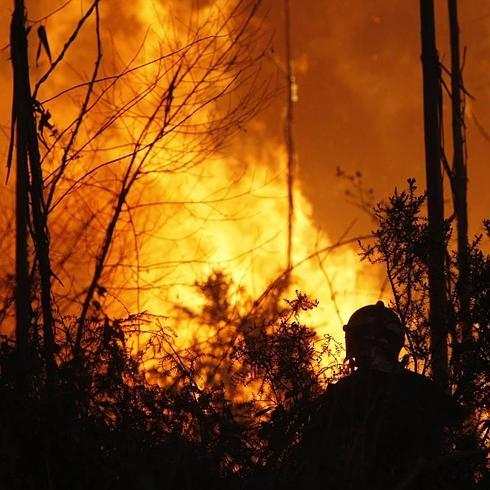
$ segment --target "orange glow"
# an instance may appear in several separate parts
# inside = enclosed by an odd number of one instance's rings
[[[72,159],[55,190],[50,218],[53,265],[59,280],[53,283],[61,310],[74,313],[90,279],[120,186],[136,148],[139,152],[133,164],[144,166],[126,199],[100,283],[108,292],[96,297],[113,317],[140,310],[171,317],[166,322],[172,327],[175,303],[195,310],[203,301],[193,283],[203,281],[215,270],[224,270],[243,291],[243,297],[256,298],[285,270],[287,238],[286,153],[283,137],[284,111],[280,33],[273,41],[275,50],[246,71],[251,77],[233,85],[239,70],[256,56],[273,30],[281,32],[282,15],[275,5],[267,19],[259,11],[250,20],[243,38],[245,49],[234,58],[233,38],[247,11],[232,12],[233,3],[226,0],[154,2],[142,0],[121,4],[112,0],[101,4],[102,61],[91,102],[96,103],[83,124],[70,155]],[[327,15],[316,15],[320,2],[294,2],[293,42],[297,89],[295,132],[298,139],[298,173],[295,185],[294,269],[288,297],[298,289],[319,300],[319,307],[304,317],[321,336],[326,333],[342,338],[341,326],[355,308],[380,299],[379,273],[360,261],[354,246],[328,249],[348,226],[353,212],[343,203],[342,186],[333,174],[336,164],[350,171],[361,169],[383,197],[408,176],[422,176],[422,149],[416,8],[402,1],[410,15],[399,12],[397,17],[387,1],[377,11],[357,0],[352,18],[343,16],[343,2],[330,2]],[[87,86],[72,87],[90,79],[96,57],[95,21],[93,15],[63,62],[37,95],[58,131],[74,126]],[[57,55],[88,5],[74,0],[45,22],[53,54]],[[267,109],[247,122],[248,115],[217,133],[206,133],[244,95],[254,112],[266,104],[253,99],[254,92],[270,95],[263,83],[272,80],[280,86]],[[487,88],[476,89],[480,98],[467,104],[472,142],[477,148],[472,178],[478,190],[482,156],[489,144],[473,126],[477,114],[483,128],[488,117],[480,101],[489,99]],[[60,167],[63,147],[70,139],[69,130],[58,139],[46,133],[47,146],[55,145],[42,165],[48,185]],[[212,334],[200,325],[188,324],[176,332],[179,347]],[[145,126],[171,86],[172,92],[168,133],[157,139],[167,107],[162,105],[146,131]],[[397,22],[410,34],[410,46],[391,48],[389,27]],[[63,3],[52,0],[29,3],[29,19],[39,19]],[[32,61],[33,83],[50,67],[46,56],[41,56],[38,67]],[[3,244],[9,260],[2,264],[2,272],[11,272],[13,261],[12,243]],[[479,63],[474,63],[468,77],[472,83],[487,62],[483,54]],[[350,236],[364,233],[372,225],[362,219]],[[226,98],[210,103],[229,85],[233,91]],[[2,205],[12,210],[11,195],[3,192]],[[211,152],[229,133],[236,132],[225,146]],[[5,157],[7,132],[1,135],[1,154]],[[489,28],[490,21],[476,20],[481,31]],[[6,99],[1,102],[2,117],[9,113]],[[6,39],[8,25],[2,21],[1,38]],[[471,17],[470,7],[462,12],[462,22]],[[32,60],[37,46],[35,37],[31,35]],[[2,69],[2,84],[7,85],[8,70]],[[311,26],[303,23],[311,6]],[[0,60],[4,68],[9,60],[5,51]],[[145,161],[141,148],[151,146]],[[477,50],[488,55],[490,51],[480,44]],[[399,60],[390,73],[392,59]],[[142,135],[140,148],[134,142]]]
[[[56,188],[50,220],[53,259],[60,282],[54,285],[61,307],[73,311],[73,300],[86,288],[112,211],[122,176],[131,164],[130,155],[158,100],[181,70],[186,70],[173,94],[172,105],[180,108],[176,123],[184,122],[179,131],[171,131],[152,147],[140,176],[128,196],[100,285],[109,291],[105,298],[98,298],[112,316],[143,310],[167,316],[173,304],[196,306],[201,299],[192,284],[202,281],[215,269],[222,269],[251,297],[257,297],[283,270],[285,263],[287,203],[286,195],[284,143],[274,138],[257,141],[252,151],[221,151],[215,154],[204,153],[209,144],[193,131],[203,131],[227,108],[205,102],[215,97],[235,76],[234,67],[228,72],[226,65],[213,66],[215,59],[232,48],[233,29],[243,21],[246,11],[231,12],[233,2],[216,1],[194,10],[178,2],[161,4],[141,0],[130,7],[132,18],[121,18],[124,14],[111,2],[101,6],[103,60],[91,101],[98,101],[82,126],[72,152],[76,158],[70,162]],[[40,90],[38,98],[52,114],[51,121],[59,131],[74,124],[85,94],[86,86],[63,92],[89,79],[96,55],[95,21],[93,15],[55,74]],[[358,278],[363,269],[353,249],[341,249],[325,255],[320,254],[344,319],[353,308],[377,298],[376,281],[372,279],[358,288]],[[319,299],[321,304],[309,320],[322,332],[328,330],[339,336],[341,323],[337,317],[325,276],[315,257],[295,269],[290,294],[299,289]],[[299,180],[295,189],[296,209],[293,263],[298,263],[331,243],[328,234],[318,231],[313,221],[311,205],[305,197]],[[46,23],[52,50],[56,57],[80,15],[80,5],[73,1]],[[69,130],[56,141],[56,135],[46,136],[48,146],[55,144],[43,163],[48,185],[59,170],[63,146],[70,138]],[[53,9],[56,2],[44,2],[43,8],[32,6],[31,19]],[[34,67],[34,81],[49,68],[47,60],[41,56],[39,66]],[[159,127],[154,123],[145,134],[142,145],[149,144]],[[193,331],[178,331],[179,343],[196,336]],[[111,77],[126,70],[126,75],[118,81]],[[262,22],[258,18],[252,20],[248,30]],[[215,71],[206,79],[204,74],[210,67]],[[121,107],[131,107],[125,113],[117,114]],[[248,46],[246,56],[254,56]],[[218,31],[219,36],[208,41]],[[107,128],[99,134],[101,125]]]

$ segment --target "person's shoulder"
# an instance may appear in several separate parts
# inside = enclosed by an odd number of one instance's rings
[[[352,390],[352,385],[356,383],[355,379],[353,375],[350,375],[329,383],[324,393],[318,398],[319,406],[322,407],[336,399],[344,393]]]
[[[420,374],[404,369],[394,373],[395,384],[402,390],[411,396],[416,396],[416,398],[423,399],[430,403],[437,402],[441,402],[445,399],[445,395],[442,389],[441,389],[430,379]]]
[[[369,387],[369,382],[367,384],[366,373],[360,371],[356,371],[336,381],[329,384],[323,396],[323,403],[326,403],[343,400],[344,401],[358,398],[364,396],[365,392]]]
[[[461,417],[461,408],[453,398],[444,392],[442,388],[429,378],[420,374],[404,369],[399,374],[402,381],[401,385],[410,392],[410,394],[423,401],[426,405],[438,415],[445,424],[453,425],[458,423]]]
[[[349,391],[354,386],[362,382],[361,377],[357,371],[356,371],[333,382],[328,385],[325,395],[327,396],[333,393],[337,394],[346,390]]]
[[[400,384],[406,388],[410,388],[415,391],[419,392],[423,395],[431,397],[435,397],[442,400],[449,398],[439,386],[429,378],[421,374],[404,369],[401,369],[396,375]]]
[[[406,369],[402,369],[396,373],[400,378],[402,382],[409,383],[415,386],[422,387],[426,389],[435,390],[439,389],[435,383],[429,378],[421,374]]]

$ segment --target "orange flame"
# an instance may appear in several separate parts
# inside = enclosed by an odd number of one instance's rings
[[[82,295],[91,276],[124,176],[135,156],[136,167],[142,161],[146,146],[150,151],[126,199],[100,282],[99,299],[108,313],[115,316],[142,310],[167,316],[175,303],[195,308],[202,300],[193,283],[204,280],[215,268],[223,269],[251,298],[260,295],[285,267],[287,205],[285,172],[286,159],[284,146],[273,141],[257,141],[261,152],[231,149],[211,154],[210,147],[241,124],[241,117],[219,133],[198,134],[217,125],[238,96],[250,98],[254,80],[234,82],[241,68],[254,57],[248,46],[235,57],[237,31],[247,12],[233,10],[233,2],[214,0],[195,10],[179,2],[154,3],[141,0],[126,6],[132,15],[119,11],[115,1],[101,5],[103,62],[77,139],[68,157],[70,161],[56,187],[50,221],[52,259],[60,281],[54,284],[62,309],[73,312],[73,303]],[[377,279],[368,275],[353,248],[330,250],[331,239],[314,225],[311,206],[297,181],[295,189],[295,233],[293,244],[295,270],[289,294],[296,288],[321,301],[318,308],[309,314],[308,322],[321,334],[328,332],[340,338],[342,324],[353,309],[379,298]],[[88,86],[79,82],[89,80],[96,53],[96,28],[93,16],[56,72],[37,96],[51,115],[58,132],[46,136],[47,155],[43,163],[48,189],[62,166],[63,147],[69,142]],[[80,17],[79,5],[73,2],[46,22],[54,56],[60,53],[65,39]],[[190,326],[177,334],[181,346],[196,338],[200,325]],[[210,103],[231,86],[230,96],[216,104]],[[37,77],[48,69],[47,60],[34,70]],[[168,134],[159,140],[155,135],[168,123]],[[255,16],[246,27],[251,30],[262,21]],[[177,122],[162,122],[168,112]],[[155,115],[151,115],[161,100],[166,101]],[[239,42],[251,43],[248,33]],[[64,22],[53,21],[63,15]]]

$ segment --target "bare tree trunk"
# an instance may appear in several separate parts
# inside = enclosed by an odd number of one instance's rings
[[[288,223],[287,246],[287,271],[291,270],[292,262],[293,245],[294,205],[294,184],[295,162],[295,151],[293,131],[295,92],[295,83],[293,67],[291,40],[291,29],[290,0],[285,0],[285,15],[286,63],[287,89],[287,108],[285,129],[287,152],[287,182],[288,204]]]
[[[17,278],[16,315],[21,344],[25,343],[23,336],[30,323],[29,313],[31,297],[27,240],[27,227],[30,216],[29,201],[29,192],[31,200],[35,250],[39,268],[43,322],[44,355],[48,382],[50,385],[55,371],[54,350],[54,325],[51,304],[51,272],[49,254],[49,246],[42,189],[42,177],[36,128],[30,84],[28,54],[27,32],[25,26],[25,8],[23,0],[15,0],[15,9],[12,24],[11,46],[14,77],[14,92],[13,117],[17,126],[17,139],[16,143],[17,153],[17,249],[16,264]]]
[[[440,65],[436,47],[434,5],[433,0],[420,0],[423,79],[424,117],[426,172],[428,212],[429,251],[428,266],[430,309],[429,315],[431,346],[431,359],[432,375],[435,382],[446,390],[448,381],[447,320],[446,310],[447,306],[444,269],[445,255],[443,185],[441,164],[442,158],[441,137],[442,103]]]
[[[454,210],[457,221],[457,258],[459,275],[458,280],[458,291],[460,302],[460,311],[462,323],[462,342],[471,341],[472,334],[469,313],[469,282],[468,247],[467,187],[467,176],[466,153],[464,131],[464,99],[462,73],[460,63],[459,34],[457,0],[448,0],[448,5],[450,28],[451,62],[451,87],[452,109],[453,158],[453,168]]]
[[[12,135],[15,139],[16,155],[16,275],[15,298],[16,324],[16,344],[19,357],[19,369],[25,371],[31,315],[30,310],[31,287],[29,273],[28,248],[28,229],[29,211],[28,206],[29,200],[28,191],[29,187],[27,141],[27,132],[24,127],[25,117],[21,116],[27,112],[26,101],[22,96],[22,45],[25,41],[24,20],[24,8],[22,2],[16,1],[11,26],[11,59],[13,70],[13,98],[12,121],[16,128]],[[21,379],[25,377],[21,375]]]

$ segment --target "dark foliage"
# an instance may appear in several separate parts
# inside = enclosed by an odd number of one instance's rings
[[[154,482],[165,481],[168,488],[209,488],[217,478],[217,465],[212,462],[212,452],[206,450],[204,441],[205,423],[212,421],[212,406],[217,397],[213,394],[195,389],[188,382],[179,392],[148,383],[141,368],[141,358],[132,356],[125,342],[125,336],[121,324],[106,319],[101,325],[92,324],[90,348],[83,357],[61,361],[58,367],[56,389],[50,392],[46,390],[40,363],[34,359],[28,371],[29,384],[23,387],[19,386],[16,352],[5,338],[1,346],[1,406],[2,428],[1,451],[3,456],[0,464],[2,488],[154,488]],[[193,467],[192,473],[186,470],[189,464]],[[198,419],[203,422],[198,429]]]
[[[29,341],[31,357],[28,365],[19,366],[15,346],[9,338],[3,337],[0,348],[0,411],[2,434],[0,441],[0,476],[3,488],[143,488],[185,488],[194,489],[243,487],[248,482],[265,480],[272,466],[277,467],[292,444],[297,443],[305,418],[303,409],[320,391],[319,353],[313,347],[314,333],[299,323],[298,312],[316,305],[300,293],[275,319],[258,320],[259,316],[231,320],[227,295],[232,284],[222,273],[215,273],[205,285],[198,285],[207,300],[199,314],[202,324],[213,321],[223,331],[218,342],[177,352],[174,347],[172,333],[160,325],[161,319],[144,314],[117,320],[104,317],[96,304],[83,335],[83,355],[74,355],[72,338],[77,326],[76,318],[58,325],[56,384],[48,388],[37,325],[31,330],[35,333]],[[239,393],[239,388],[252,390],[252,384],[258,396],[242,402],[231,398]],[[143,331],[146,326],[147,339],[143,351],[134,352],[134,338]],[[158,368],[146,369],[145,361],[158,359]],[[225,371],[229,373],[225,379],[219,374]]]
[[[450,434],[450,444],[460,452],[465,464],[464,469],[477,477],[484,472],[484,462],[488,440],[488,374],[490,366],[489,343],[490,319],[489,315],[490,275],[490,257],[482,248],[484,234],[475,237],[468,250],[470,297],[470,322],[473,326],[472,339],[465,339],[463,333],[463,317],[458,289],[458,264],[456,252],[452,249],[453,242],[451,219],[445,221],[445,240],[446,251],[445,270],[447,299],[447,315],[449,319],[449,374],[450,390],[465,412],[464,428],[459,432]],[[379,224],[378,229],[374,231],[375,243],[363,247],[363,258],[385,265],[394,298],[392,306],[399,314],[407,334],[406,361],[412,369],[423,374],[429,374],[431,363],[429,344],[430,336],[428,321],[429,296],[428,291],[428,233],[427,220],[422,211],[426,195],[417,195],[415,179],[409,179],[407,189],[400,192],[396,190],[388,203],[381,203],[375,209],[375,216]],[[486,240],[490,237],[487,221],[485,222]]]
[[[207,335],[187,348],[178,350],[167,320],[144,313],[117,320],[105,316],[99,303],[93,302],[81,339],[81,353],[75,353],[74,339],[79,319],[56,319],[56,377],[53,384],[47,382],[42,346],[42,328],[35,322],[30,330],[29,357],[20,365],[14,342],[3,336],[0,346],[0,476],[2,488],[79,489],[95,488],[180,489],[287,488],[287,482],[298,481],[305,457],[303,436],[315,426],[326,384],[346,374],[348,367],[341,363],[342,349],[332,338],[318,339],[313,331],[301,323],[300,313],[317,305],[299,291],[293,301],[277,302],[282,293],[277,289],[259,303],[247,299],[224,273],[216,270],[204,283],[196,284],[204,300],[200,310],[177,309],[184,317],[200,324]],[[478,236],[470,248],[471,294],[471,318],[475,328],[472,343],[464,343],[459,333],[459,306],[456,288],[457,274],[454,254],[447,252],[448,297],[453,329],[451,333],[451,385],[456,398],[466,411],[466,426],[460,431],[448,433],[447,457],[450,464],[444,463],[445,482],[455,481],[447,467],[470,487],[475,478],[484,486],[483,448],[488,438],[488,401],[485,385],[489,359],[490,259],[481,248],[484,236]],[[363,249],[365,257],[385,264],[395,298],[393,306],[401,316],[407,335],[406,353],[408,366],[423,373],[430,367],[427,321],[427,225],[421,211],[424,197],[416,194],[415,182],[410,180],[408,189],[393,195],[389,203],[376,207],[378,223],[375,243]],[[446,245],[451,246],[451,226],[446,222]]]
[[[300,292],[280,307],[278,291],[260,304],[247,301],[225,274],[216,270],[205,283],[195,284],[205,299],[199,311],[178,310],[210,333],[205,341],[199,340],[185,350],[177,350],[171,329],[165,326],[166,320],[143,313],[123,319],[109,319],[94,302],[83,334],[81,355],[75,355],[73,339],[78,319],[57,319],[57,368],[54,386],[47,384],[42,348],[42,328],[34,324],[29,339],[30,357],[20,366],[13,341],[3,336],[0,348],[0,476],[3,488],[134,488],[141,489],[176,488],[282,488],[299,476],[304,455],[303,434],[313,427],[326,384],[348,372],[340,360],[342,348],[330,338],[319,340],[311,329],[301,323],[300,313],[317,305]],[[450,465],[466,483],[477,480],[484,486],[483,448],[488,438],[486,376],[489,361],[490,259],[480,248],[484,237],[479,235],[471,245],[471,313],[475,331],[470,345],[464,343],[458,333],[459,325],[455,257],[449,251],[447,256],[448,288],[453,329],[451,333],[451,385],[457,399],[466,409],[465,429],[447,435]],[[393,306],[399,312],[407,333],[407,364],[422,373],[430,366],[427,323],[427,225],[420,211],[425,198],[416,194],[415,182],[410,180],[408,190],[395,193],[388,204],[378,206],[375,213],[379,223],[374,244],[364,249],[364,257],[385,263],[395,299]],[[448,221],[446,243],[451,244],[451,229]],[[241,296],[242,305],[232,300]],[[445,469],[446,481],[452,480]]]

